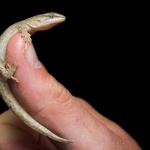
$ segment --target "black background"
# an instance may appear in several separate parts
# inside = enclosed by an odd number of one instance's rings
[[[149,117],[146,117],[147,113],[148,98],[146,98],[147,89],[146,91],[146,70],[143,61],[142,48],[140,47],[137,39],[140,33],[138,19],[140,15],[140,9],[135,2],[134,4],[128,3],[112,3],[108,2],[104,3],[99,3],[95,1],[83,1],[75,0],[77,1],[53,0],[41,0],[43,1],[33,0],[19,1],[13,0],[5,3],[3,0],[3,5],[0,10],[0,34],[10,25],[18,21],[34,15],[51,11],[60,13],[65,15],[67,19],[66,22],[56,27],[52,30],[36,33],[32,38],[39,58],[51,74],[75,95],[83,98],[89,102],[94,108],[107,117],[113,120],[123,127],[129,134],[133,136],[143,149],[146,149],[146,144],[148,145],[146,138]],[[3,112],[7,108],[1,99],[0,104],[0,111]]]

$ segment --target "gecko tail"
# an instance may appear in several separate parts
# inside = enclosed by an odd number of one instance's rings
[[[65,143],[73,143],[73,141],[63,138],[59,137],[55,135],[56,136],[47,136],[47,137],[51,142],[58,141],[56,142]],[[52,140],[53,140],[54,141],[52,141]]]

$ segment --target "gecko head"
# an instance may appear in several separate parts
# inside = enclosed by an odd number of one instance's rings
[[[31,27],[33,32],[35,32],[41,30],[46,30],[51,28],[59,24],[60,23],[61,23],[65,21],[65,16],[59,14],[57,13],[51,12],[49,13],[43,14],[35,16],[26,20],[26,24],[30,27]]]

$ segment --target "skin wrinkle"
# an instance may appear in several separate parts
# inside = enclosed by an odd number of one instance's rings
[[[108,127],[107,125],[101,118],[101,121],[99,117],[98,119],[98,116],[95,114],[97,113],[92,111],[93,109],[90,105],[89,107],[91,107],[91,109],[89,109],[88,106],[89,104],[84,101],[85,100],[79,99],[81,104],[83,108],[87,110],[87,112],[99,122],[108,129],[111,130],[112,134],[113,133],[115,132],[110,128],[109,129],[109,125]],[[118,136],[120,137],[119,134]]]
[[[126,132],[118,125],[107,118],[106,118],[98,113],[96,110],[95,111],[91,105],[90,105],[85,101],[80,98],[79,101],[80,101],[82,106],[88,111],[89,111],[89,113],[91,112],[96,119],[100,121],[104,126],[105,124],[105,128],[106,126],[110,131],[121,139],[122,143],[126,148],[127,144],[125,142],[129,143],[128,144],[127,150],[128,150],[129,146],[131,142],[132,141],[136,143],[136,141]],[[132,150],[132,145],[131,148]]]
[[[111,130],[110,128],[108,128],[108,126],[103,121],[98,119],[92,111],[92,109],[89,110],[86,106],[87,105],[88,105],[85,101],[79,98],[78,100],[79,100],[79,103],[81,104],[82,107],[87,111],[87,113],[89,113],[91,115],[91,117],[95,118],[96,121],[95,122],[96,122],[96,124],[98,124],[98,127],[100,123],[103,127],[107,128],[110,132],[112,132],[112,134],[115,134],[116,136],[121,137],[119,135],[117,135],[113,132],[113,130]],[[85,124],[86,126],[85,126],[86,128],[89,127]],[[87,127],[86,127],[87,126]],[[100,127],[99,127],[100,128]],[[90,132],[89,132],[90,133]]]
[[[59,93],[61,94],[56,95],[58,96],[54,98],[49,100],[45,105],[36,111],[32,112],[31,114],[37,118],[41,116],[42,113],[43,115],[43,112],[49,108],[49,106],[54,104],[55,102],[55,105],[59,105],[63,103],[63,105],[69,105],[69,103],[71,103],[73,98],[72,97],[69,91],[65,89],[62,88],[62,92]]]
[[[58,124],[58,128],[57,126],[57,122],[56,124],[54,119],[52,119],[52,116],[56,116],[52,114],[48,117],[46,114],[48,114],[50,107],[49,109],[50,104],[51,106],[56,105],[61,105],[59,104],[60,102],[62,106],[62,100],[61,102],[56,100],[56,101],[51,102],[51,101],[43,108],[35,114],[34,112],[34,117],[36,118],[40,118],[41,121],[42,119],[44,123],[45,121],[45,126],[50,127],[51,127],[52,130],[54,130],[54,132],[60,135],[64,132],[63,129],[64,128],[61,128]],[[74,100],[65,100],[67,101],[63,101],[63,105],[65,105],[65,107],[69,108],[69,107],[71,108],[74,102],[72,101]],[[69,112],[71,111],[67,112],[66,112],[62,110],[61,109],[59,113],[64,114],[65,115],[62,115],[67,117],[69,115],[70,117],[70,113]],[[56,126],[59,130],[55,130]],[[46,120],[49,119],[49,120],[47,123]],[[68,96],[70,97],[69,99],[73,97]]]
[[[108,126],[106,127],[114,132],[114,128],[112,128],[112,126],[116,126],[116,124],[119,128],[116,130],[118,131],[120,127],[118,125],[107,118],[106,118],[98,113],[98,112],[93,109],[93,107],[83,100],[81,98],[80,101],[83,107],[88,111],[90,111],[88,112],[92,114],[90,115],[94,115],[92,116],[96,118],[94,119],[96,119],[102,123],[106,126]],[[121,134],[122,133],[122,129],[119,130],[121,130]],[[124,135],[126,134],[124,133],[122,134]]]

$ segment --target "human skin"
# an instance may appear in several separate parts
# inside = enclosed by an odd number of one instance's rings
[[[51,76],[37,58],[36,54],[31,43],[26,43],[23,37],[18,33],[11,38],[8,44],[7,51],[7,60],[10,64],[14,64],[18,67],[15,73],[15,77],[19,80],[19,83],[15,83],[14,81],[10,81],[10,85],[12,90],[20,104],[29,112],[31,116],[48,128],[55,132],[58,135],[62,137],[74,141],[70,144],[62,144],[54,142],[50,142],[47,138],[41,135],[29,128],[23,123],[9,110],[5,112],[0,115],[0,149],[3,150],[56,150],[126,150],[139,150],[141,149],[133,138],[129,135],[120,127],[115,123],[103,116],[95,110],[84,100],[75,96],[71,95],[69,91]]]

